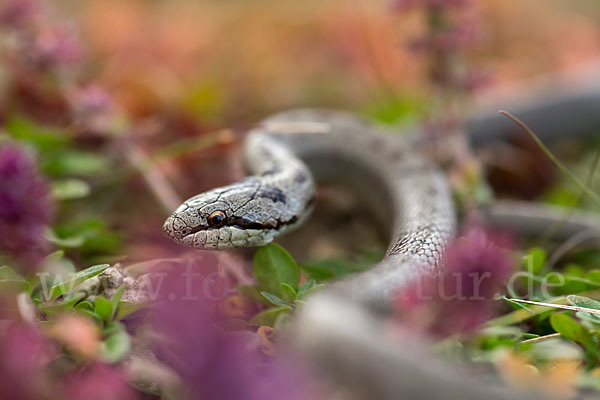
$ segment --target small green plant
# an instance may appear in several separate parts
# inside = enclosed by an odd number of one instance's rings
[[[244,286],[239,288],[241,293],[252,299],[267,305],[269,307],[257,314],[249,321],[250,325],[257,325],[277,326],[288,318],[294,309],[303,302],[307,296],[324,286],[311,279],[300,285],[301,270],[290,254],[279,245],[272,243],[257,249],[253,261],[253,273],[257,282],[257,286]]]

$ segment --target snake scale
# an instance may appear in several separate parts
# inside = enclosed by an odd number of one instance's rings
[[[348,113],[313,109],[298,109],[280,113],[266,119],[248,133],[244,145],[244,161],[251,175],[237,183],[211,190],[189,198],[165,222],[163,228],[166,235],[181,245],[202,249],[228,249],[238,247],[260,246],[269,243],[280,234],[301,224],[309,215],[315,200],[316,182],[338,182],[351,186],[371,210],[374,216],[388,232],[391,239],[385,257],[369,270],[356,274],[333,285],[334,289],[361,301],[380,306],[388,303],[399,288],[410,284],[419,274],[437,269],[445,245],[453,233],[455,222],[454,210],[450,193],[443,174],[411,145],[410,140],[379,130]]]

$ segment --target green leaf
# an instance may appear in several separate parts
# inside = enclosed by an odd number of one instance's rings
[[[75,306],[75,305],[86,297],[87,297],[87,294],[82,292],[75,292],[65,296],[62,302],[65,306],[71,307]]]
[[[542,269],[546,263],[547,257],[546,251],[542,248],[538,247],[533,247],[535,248],[531,248],[523,258],[525,265],[525,269],[532,274],[537,275]]]
[[[120,234],[110,231],[105,221],[96,217],[88,217],[78,220],[70,220],[63,225],[55,226],[56,235],[62,238],[81,237],[85,239],[79,249],[85,255],[90,254],[94,255],[99,254],[103,255],[117,253],[121,241]]]
[[[28,292],[31,288],[31,284],[24,280],[11,280],[8,279],[0,281],[0,293],[5,293],[9,292],[13,293]]]
[[[12,269],[8,266],[0,266],[0,280],[13,280],[17,281],[24,280],[24,278],[18,274]]]
[[[80,284],[89,279],[99,274],[108,268],[110,264],[102,264],[87,268],[72,275],[66,281],[62,282],[58,282],[54,285],[49,288],[50,299],[54,299],[58,297],[68,291],[76,287]]]
[[[55,150],[62,147],[68,143],[68,135],[61,132],[36,125],[35,123],[19,116],[10,118],[5,124],[4,127],[12,137],[30,144],[41,150],[46,151]]]
[[[79,247],[83,244],[85,239],[81,236],[76,236],[64,238],[59,238],[56,234],[52,229],[48,228],[46,231],[46,239],[57,246],[71,248],[75,248]]]
[[[110,164],[108,159],[102,156],[89,152],[85,152],[71,150],[58,153],[54,158],[48,160],[44,165],[44,172],[53,176],[91,176],[105,174],[110,168]]]
[[[94,309],[94,304],[89,301],[85,300],[86,301],[82,301],[75,306],[75,309],[78,310],[84,310],[93,311]]]
[[[119,321],[123,319],[137,311],[149,306],[145,303],[133,303],[125,301],[120,301],[116,316],[115,315],[115,320]]]
[[[60,200],[68,200],[85,198],[91,193],[91,189],[88,183],[82,180],[76,179],[64,179],[62,180],[54,181],[52,184],[52,194],[55,199]]]
[[[96,313],[95,312],[82,307],[81,309],[77,309],[77,311],[92,318],[96,323],[97,325],[102,326],[103,324],[102,318]]]
[[[283,306],[287,305],[285,301],[284,301],[278,297],[270,293],[264,291],[260,291],[261,295],[271,303],[276,306]]]
[[[296,298],[297,294],[294,288],[293,288],[289,285],[285,283],[281,283],[281,287],[283,296],[283,298],[288,304],[293,302]]]
[[[305,292],[309,291],[310,289],[316,285],[316,281],[313,279],[311,279],[303,284],[298,291],[297,294],[298,297],[302,296]]]
[[[328,268],[321,266],[323,265],[313,264],[302,264],[301,267],[311,278],[320,281],[329,280],[336,274]]]
[[[268,301],[260,294],[261,290],[257,286],[243,285],[239,285],[237,288],[238,293],[246,297],[247,299],[268,304]]]
[[[284,282],[293,288],[297,287],[300,276],[300,270],[296,263],[288,252],[280,246],[273,243],[267,245],[258,249],[254,255],[253,264],[253,269],[254,275],[261,289],[274,294],[280,297],[284,297],[283,291],[281,285]]]
[[[595,338],[588,330],[566,314],[555,313],[550,318],[550,323],[553,329],[564,337],[580,344],[586,349],[586,353],[591,363],[595,365],[598,360],[598,353],[597,355],[598,346]]]
[[[105,362],[112,363],[118,362],[128,354],[131,348],[131,340],[123,325],[119,323],[112,323],[105,332],[108,336],[101,344],[101,357]]]
[[[95,301],[94,311],[100,316],[102,320],[106,323],[110,322],[112,320],[113,312],[113,307],[110,301],[103,297],[97,297]]]
[[[38,304],[37,307],[44,312],[49,315],[55,315],[74,310],[78,311],[84,309],[91,311],[93,311],[93,304],[88,301],[80,301],[86,296],[83,292],[79,292],[70,297],[66,297],[63,301],[58,302],[54,301],[46,302]]]
[[[395,126],[417,118],[426,107],[424,98],[420,97],[396,96],[386,96],[378,101],[371,102],[365,112],[368,117],[380,123]]]
[[[381,259],[379,256],[383,255],[376,252],[371,253],[365,253],[358,259],[354,260],[340,259],[336,258],[314,261],[301,265],[301,268],[306,271],[311,278],[320,281],[327,280],[334,277],[339,278],[352,273],[368,269],[373,265],[373,263]]]
[[[308,296],[314,292],[320,290],[324,288],[326,286],[323,284],[318,284],[311,287],[311,288],[306,290],[302,292],[302,294],[297,297],[297,300],[303,300]]]
[[[585,321],[598,325],[600,325],[600,315],[594,314],[587,312],[580,311],[575,314],[581,321]]]
[[[286,305],[284,306],[276,307],[265,310],[254,316],[249,322],[250,325],[257,326],[265,325],[269,326],[273,326],[278,316],[284,313],[288,313],[292,311],[292,307]]]
[[[273,328],[278,332],[282,332],[289,326],[292,321],[292,315],[289,313],[280,313],[276,318],[274,322],[273,323]]]
[[[64,250],[58,250],[54,252],[45,257],[46,260],[56,262],[61,260],[64,256]]]
[[[566,297],[568,303],[574,306],[582,307],[587,308],[593,309],[600,310],[600,302],[583,296],[574,295],[570,295]]]
[[[124,292],[128,285],[124,284],[117,289],[117,290],[113,296],[112,296],[110,301],[112,305],[113,309],[113,314],[118,308],[120,303],[120,299],[121,299]]]
[[[587,279],[592,282],[599,283],[600,283],[600,270],[594,269],[596,270],[590,270],[586,275],[586,279]]]

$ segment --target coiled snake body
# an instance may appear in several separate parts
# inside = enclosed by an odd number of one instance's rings
[[[355,275],[337,284],[337,288],[351,294],[355,299],[377,304],[387,303],[397,289],[408,284],[421,273],[434,270],[439,264],[444,245],[453,233],[455,218],[449,189],[441,172],[407,142],[396,136],[379,131],[347,113],[330,111],[301,109],[280,113],[265,120],[249,133],[245,142],[245,161],[251,176],[237,183],[199,194],[185,201],[164,224],[164,232],[179,244],[200,249],[222,249],[264,245],[283,232],[300,224],[310,214],[315,196],[315,181],[336,181],[352,186],[390,233],[391,241],[384,259],[367,271]]]

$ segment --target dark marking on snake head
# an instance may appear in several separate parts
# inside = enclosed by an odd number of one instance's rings
[[[306,182],[308,178],[306,174],[303,172],[299,172],[295,174],[294,178],[294,182],[300,184]]]
[[[259,223],[242,217],[237,217],[233,216],[227,218],[226,223],[226,225],[239,227],[245,229],[263,229],[264,227],[263,225]]]
[[[260,198],[264,198],[269,199],[274,202],[286,203],[286,196],[281,189],[273,186],[264,186],[256,193],[255,197],[256,199]]]

